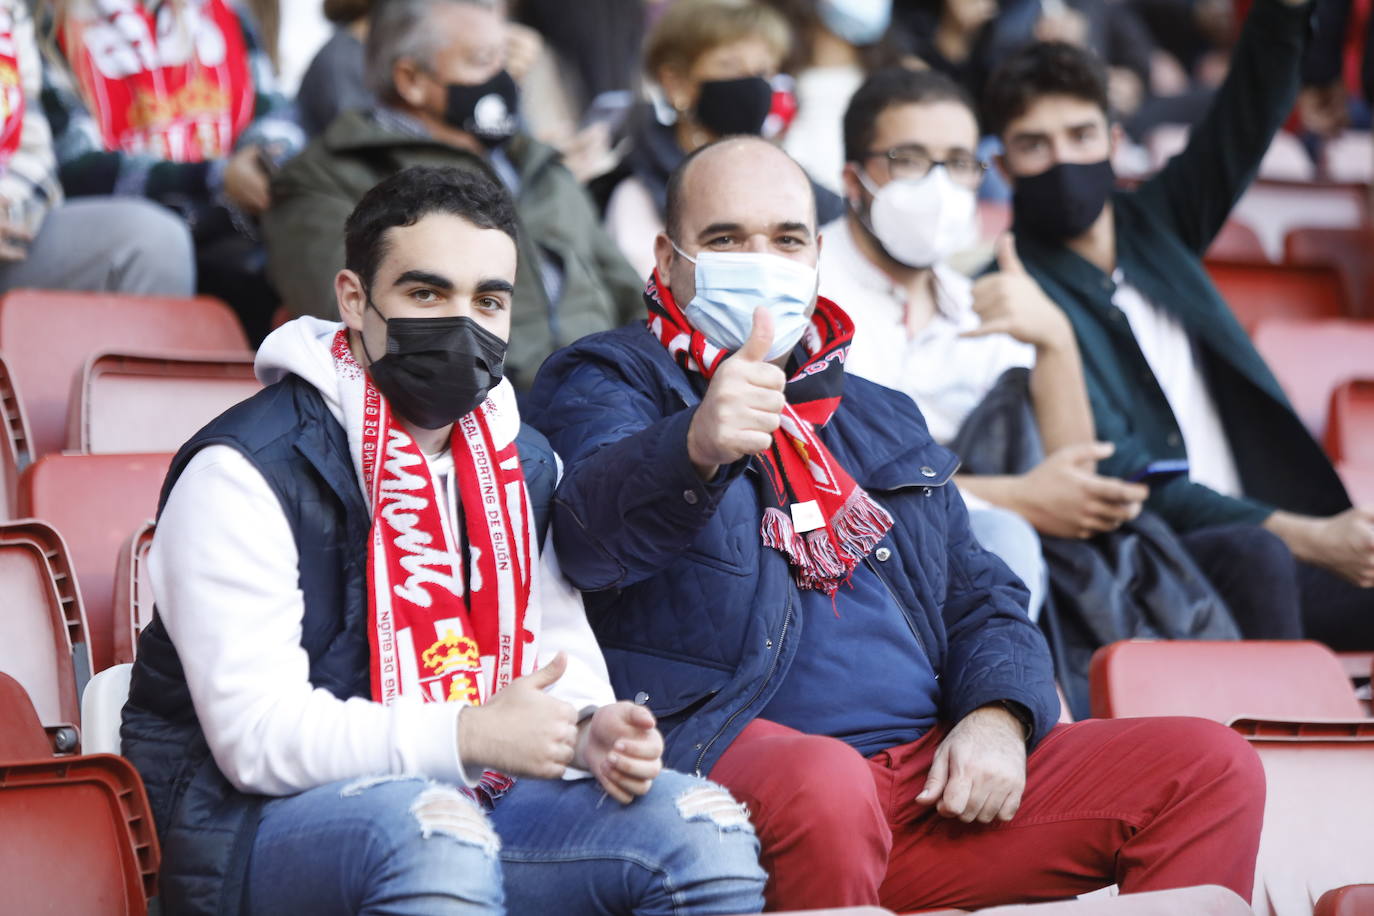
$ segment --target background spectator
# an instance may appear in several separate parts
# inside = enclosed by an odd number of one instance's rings
[[[587,196],[553,150],[519,129],[517,86],[505,67],[509,45],[502,5],[490,0],[389,0],[372,11],[366,50],[368,87],[380,101],[368,112],[345,112],[276,178],[273,205],[264,222],[273,279],[295,313],[335,319],[333,278],[343,264],[342,225],[353,206],[376,183],[410,164],[442,164],[499,177],[516,199],[520,252],[512,319],[515,332],[505,368],[517,387],[528,386],[538,365],[553,350],[591,332],[617,326],[639,314],[641,283],[601,228]]]
[[[252,342],[265,335],[278,298],[265,278],[263,254],[256,238],[255,218],[270,205],[270,172],[301,145],[301,130],[288,116],[287,100],[274,93],[272,70],[246,14],[226,0],[152,4],[137,0],[69,0],[54,6],[44,30],[49,37],[43,103],[53,129],[62,185],[71,196],[110,194],[143,196],[176,210],[188,222],[195,240],[199,290],[225,299],[239,315]]]
[[[668,175],[692,151],[726,134],[758,134],[763,132],[775,91],[770,84],[792,47],[793,35],[784,17],[766,3],[751,0],[677,0],[654,26],[644,49],[645,71],[662,106],[642,103],[632,117],[630,145],[623,168],[602,186],[611,186],[606,213],[606,228],[638,273],[646,278],[653,267],[653,238],[663,229]],[[819,188],[818,206],[828,218],[840,213],[839,197]]]
[[[849,100],[868,72],[898,60],[897,48],[887,37],[891,16],[891,0],[768,0],[792,22],[798,41],[793,55],[784,68],[796,78],[797,114],[783,141],[783,148],[810,174],[832,192],[840,193],[839,178],[844,162],[841,122]]]
[[[367,17],[372,5],[371,0],[324,0],[324,16],[336,27],[332,36],[313,58],[301,81],[297,98],[297,107],[301,124],[309,137],[314,137],[323,132],[340,112],[370,107],[375,101],[363,82],[364,58],[364,44],[367,34]]]
[[[182,296],[190,294],[195,283],[190,235],[176,215],[144,201],[95,197],[64,204],[49,127],[40,102],[42,64],[29,8],[25,0],[0,0],[0,46],[7,52],[0,56],[0,85],[4,86],[0,123],[0,292],[23,287],[105,291]]]

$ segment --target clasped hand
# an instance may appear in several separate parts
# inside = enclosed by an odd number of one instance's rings
[[[611,798],[625,804],[648,792],[661,767],[663,741],[650,710],[624,701],[604,706],[579,725],[576,710],[569,704],[544,692],[562,677],[567,668],[567,654],[560,652],[549,664],[497,691],[486,704],[465,709],[459,719],[459,744],[465,763],[519,776],[543,779],[560,779],[569,766],[589,771]]]

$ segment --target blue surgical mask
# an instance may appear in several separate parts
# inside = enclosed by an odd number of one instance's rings
[[[819,0],[818,13],[825,27],[838,37],[852,45],[859,46],[871,45],[879,40],[887,30],[891,18],[892,0]]]
[[[713,344],[727,351],[739,350],[752,331],[754,311],[761,305],[768,309],[774,320],[774,339],[766,358],[771,361],[792,351],[810,323],[810,313],[817,287],[816,268],[777,255],[758,253],[702,251],[694,260],[674,244],[675,251],[695,266],[695,295],[683,310],[688,322]]]

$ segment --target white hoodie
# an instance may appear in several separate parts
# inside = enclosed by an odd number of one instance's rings
[[[286,796],[340,780],[387,774],[414,774],[474,786],[482,767],[464,767],[458,742],[458,719],[464,707],[458,703],[426,704],[412,697],[387,707],[360,697],[344,701],[309,683],[309,661],[301,642],[304,602],[299,586],[298,556],[289,523],[268,483],[240,452],[228,446],[208,446],[191,459],[168,497],[148,560],[159,613],[178,651],[198,718],[219,769],[242,792]],[[542,554],[539,572],[542,613],[537,665],[545,665],[560,649],[569,655],[568,671],[548,692],[577,708],[613,702],[605,664],[586,619],[580,595],[563,579],[549,539]],[[264,385],[293,373],[316,387],[336,419],[343,421],[331,343],[341,324],[302,317],[272,332],[258,352],[255,370]],[[452,458],[430,459],[437,492],[452,499]]]

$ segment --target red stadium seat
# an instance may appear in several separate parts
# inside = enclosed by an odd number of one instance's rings
[[[1299,266],[1207,259],[1206,267],[1220,293],[1242,325],[1253,334],[1255,326],[1263,320],[1277,318],[1302,319],[1340,318],[1348,315],[1344,288],[1336,269],[1325,266]]]
[[[1207,251],[1207,258],[1221,261],[1255,263],[1268,263],[1269,259],[1260,239],[1253,229],[1244,223],[1236,220],[1227,220]]]
[[[90,642],[95,671],[103,670],[113,662],[113,592],[115,563],[130,531],[155,516],[160,489],[172,456],[166,454],[70,455],[54,454],[38,460],[21,477],[20,500],[26,511],[54,525],[66,538],[79,579],[90,629]]]
[[[1311,641],[1230,641],[1134,640],[1113,643],[1095,652],[1090,667],[1090,686],[1093,716],[1114,718],[1161,715],[1194,715],[1225,723],[1241,716],[1270,719],[1307,718],[1359,719],[1362,712],[1341,661],[1325,646]]]
[[[28,426],[22,405],[18,399],[7,362],[0,354],[0,424],[3,440],[0,444],[0,522],[17,516],[17,491],[19,475],[31,460]]]
[[[253,372],[253,356],[240,353],[212,354],[181,353],[144,355],[105,353],[92,356],[83,369],[70,410],[67,448],[86,453],[174,452],[198,430],[228,408],[262,389]]]
[[[112,754],[56,758],[43,750],[43,733],[27,696],[14,680],[0,674],[0,824],[0,880],[6,913],[146,914],[150,897],[155,893],[160,851],[147,797],[138,774],[129,762]]]
[[[36,708],[42,724],[53,731],[60,751],[74,751],[78,745],[76,729],[80,714],[80,692],[92,669],[84,612],[62,538],[47,524],[31,520],[0,525],[0,591],[5,597],[5,612],[0,615],[0,669],[22,685]]]
[[[1287,182],[1261,179],[1250,186],[1232,211],[1232,218],[1245,222],[1259,235],[1272,261],[1282,259],[1284,238],[1295,227],[1357,227],[1371,224],[1369,188],[1363,184],[1330,182]]]
[[[1374,464],[1337,463],[1336,468],[1354,505],[1369,506],[1374,504]]]
[[[1313,912],[1313,916],[1368,916],[1374,912],[1374,884],[1362,884],[1345,886],[1328,891],[1319,898]]]
[[[154,604],[147,563],[148,552],[151,547],[155,526],[151,521],[141,526],[121,549],[116,568],[113,604],[113,664],[120,664],[135,661],[139,635],[152,617]]]
[[[123,350],[134,352],[171,351],[247,351],[248,345],[235,314],[222,302],[209,298],[180,299],[69,292],[17,290],[0,298],[0,350],[7,359],[18,395],[27,411],[34,458],[61,449],[67,436],[69,398],[87,360],[93,353]]]
[[[1367,879],[1372,872],[1368,857],[1374,821],[1374,720],[1365,719],[1340,660],[1325,647],[1313,642],[1242,642],[1130,641],[1107,646],[1094,656],[1090,671],[1094,715],[1196,715],[1225,722],[1246,737],[1264,765],[1267,791],[1254,898],[1255,912],[1308,913],[1316,896],[1324,890]]]
[[[973,911],[984,916],[1252,916],[1252,911],[1243,899],[1230,890],[1216,886],[1200,886],[1117,896],[1090,895],[1086,898],[1037,904],[1011,905]],[[963,912],[959,910],[930,911],[926,916],[942,916]]]
[[[1302,421],[1320,441],[1323,437],[1332,392],[1347,380],[1368,375],[1374,362],[1374,322],[1333,319],[1317,321],[1295,321],[1274,318],[1261,322],[1253,331],[1255,345],[1277,378]]]
[[[1331,396],[1325,438],[1325,447],[1332,461],[1374,466],[1374,378],[1350,379],[1336,387]],[[1370,372],[1374,375],[1374,352],[1370,356]]]
[[[1256,913],[1309,913],[1315,900],[1328,890],[1374,878],[1374,862],[1369,857],[1374,841],[1374,720],[1343,722],[1296,722],[1239,720],[1231,725],[1245,736],[1260,757],[1266,776],[1266,805],[1257,866],[1253,904]]]
[[[1284,240],[1285,262],[1296,265],[1322,265],[1336,268],[1341,274],[1345,286],[1350,317],[1374,318],[1374,228],[1360,226],[1356,227],[1303,227],[1292,229]]]

